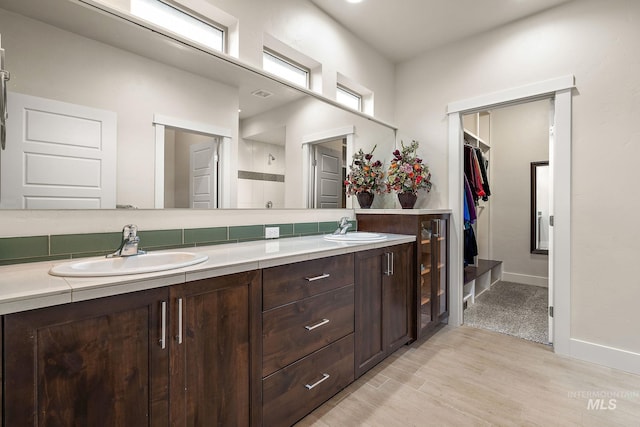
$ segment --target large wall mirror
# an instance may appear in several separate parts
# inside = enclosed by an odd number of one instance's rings
[[[395,127],[369,116],[351,111],[319,95],[299,89],[228,56],[195,47],[177,37],[169,37],[95,1],[43,0],[3,0],[0,6],[0,30],[6,55],[5,68],[10,71],[7,150],[0,152],[0,207],[10,209],[189,208],[313,208],[314,175],[306,163],[310,146],[337,140],[349,142],[342,156],[346,159],[354,149],[378,146],[378,153],[392,153],[395,142]]]
[[[541,161],[539,162],[531,162],[531,240],[530,245],[531,249],[531,253],[548,255],[549,247],[549,229],[550,225],[549,194],[549,161]]]

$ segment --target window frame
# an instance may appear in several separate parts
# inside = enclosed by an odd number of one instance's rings
[[[296,82],[291,80],[279,74],[268,71],[265,68],[265,63],[264,59],[265,55],[269,56],[289,66],[293,69],[304,72],[305,76],[305,83],[302,87],[310,91],[311,77],[311,70],[307,67],[301,64],[274,50],[264,46],[263,49],[263,70],[264,70],[280,78],[297,85],[297,86],[301,86]]]
[[[363,110],[363,96],[359,93],[342,84],[338,83],[336,86],[336,101],[343,105],[344,105],[357,111],[362,112]],[[354,108],[350,105],[339,101],[337,94],[341,92],[358,100],[358,107]]]
[[[170,8],[183,15],[206,26],[218,31],[221,33],[221,46],[220,50],[210,45],[201,42],[192,38],[185,34],[176,31],[175,28],[171,28],[160,24],[150,20],[146,17],[138,15],[137,16],[148,21],[157,26],[172,32],[199,45],[218,52],[224,53],[228,53],[228,33],[229,29],[224,25],[186,7],[178,2],[170,0],[150,0]],[[134,4],[132,0],[131,5]]]

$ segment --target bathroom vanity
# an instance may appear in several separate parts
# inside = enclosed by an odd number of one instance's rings
[[[378,242],[331,242],[317,236],[189,248],[209,255],[206,262],[176,270],[114,277],[62,278],[47,275],[51,262],[3,267],[0,282],[0,307],[2,319],[4,425],[174,425],[291,425],[352,382],[357,377],[410,340],[411,294],[415,236],[390,235]],[[32,284],[20,293],[13,287],[20,282]]]

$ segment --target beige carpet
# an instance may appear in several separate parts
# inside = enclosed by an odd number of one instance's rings
[[[468,326],[490,330],[545,344],[548,344],[548,289],[546,288],[502,281],[495,284],[487,291],[475,299],[475,304],[468,306],[464,313],[464,324]]]

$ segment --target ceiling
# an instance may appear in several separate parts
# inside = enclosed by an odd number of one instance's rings
[[[345,0],[310,0],[341,24],[393,62],[401,62],[425,51],[463,39],[529,16],[571,0],[366,0],[354,5]]]

